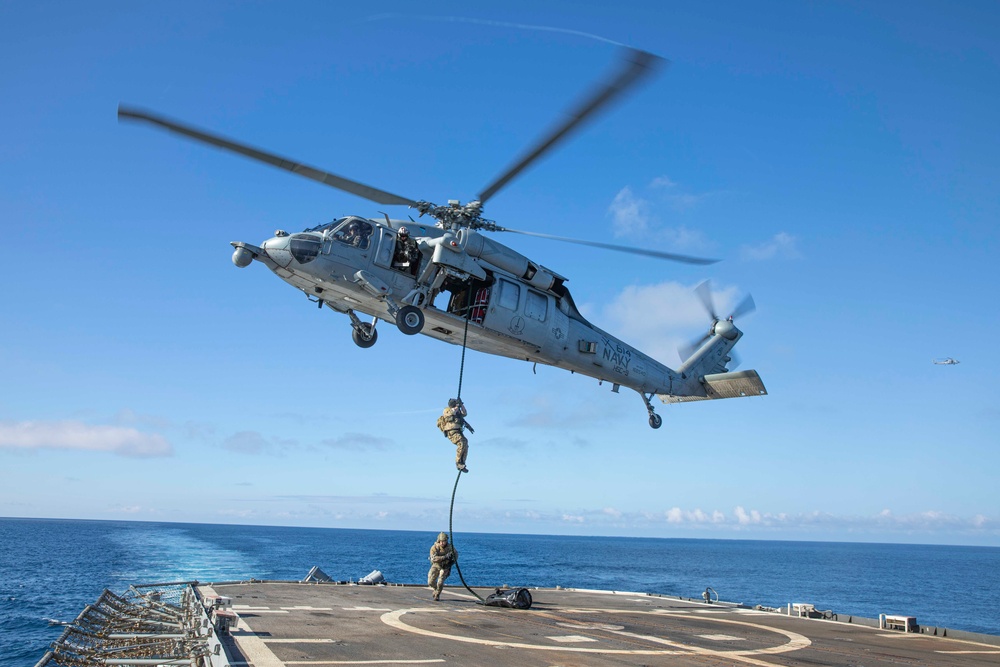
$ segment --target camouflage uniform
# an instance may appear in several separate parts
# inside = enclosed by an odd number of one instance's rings
[[[453,407],[446,407],[443,413],[444,418],[448,423],[449,427],[445,432],[446,437],[456,445],[456,465],[457,469],[461,470],[465,468],[466,458],[468,451],[468,441],[463,432],[463,418],[468,414],[463,404],[459,403]]]
[[[450,575],[451,566],[457,561],[458,553],[448,542],[448,534],[441,532],[435,543],[431,548],[429,558],[431,565],[428,575],[428,586],[434,593],[434,600],[439,600],[445,581]]]

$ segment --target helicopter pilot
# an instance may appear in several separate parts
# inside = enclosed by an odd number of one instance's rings
[[[336,238],[342,242],[357,248],[364,249],[368,248],[368,240],[371,233],[371,226],[358,220],[353,220],[342,230],[336,234]]]

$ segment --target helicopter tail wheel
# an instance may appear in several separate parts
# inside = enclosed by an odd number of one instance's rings
[[[649,426],[654,429],[659,429],[662,424],[662,418],[657,414],[656,414],[652,405],[649,400],[654,394],[650,392],[649,396],[642,392],[639,393],[642,398],[649,415]]]
[[[374,345],[377,340],[378,332],[371,323],[361,323],[352,330],[352,338],[356,345],[362,348],[369,348]]]
[[[418,333],[423,329],[425,318],[423,312],[418,308],[414,306],[405,306],[398,311],[396,318],[396,322],[397,326],[402,333],[408,335],[413,335]]]

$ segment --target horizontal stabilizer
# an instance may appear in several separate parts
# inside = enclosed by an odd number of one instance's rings
[[[659,395],[663,403],[677,403],[701,400],[731,398],[766,395],[767,392],[756,370],[749,370],[705,375],[702,382],[706,395],[679,396],[663,394]]]

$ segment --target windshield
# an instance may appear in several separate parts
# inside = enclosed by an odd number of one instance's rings
[[[339,242],[361,249],[367,249],[369,245],[369,241],[373,230],[373,226],[369,221],[362,218],[352,216],[341,219],[340,223],[333,234],[333,238]]]
[[[315,227],[304,230],[306,232],[319,232],[321,233],[329,229],[336,227],[345,218],[341,218],[330,222],[315,226]]]

